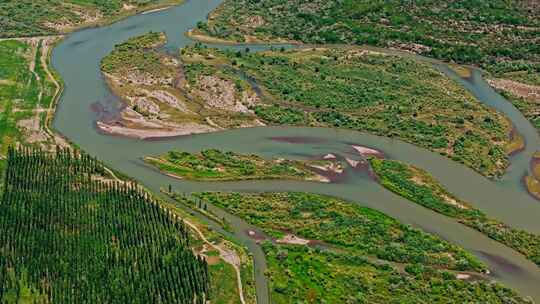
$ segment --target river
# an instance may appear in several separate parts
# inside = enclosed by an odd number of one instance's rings
[[[525,151],[513,156],[511,168],[500,181],[491,181],[463,166],[439,155],[397,140],[380,137],[354,131],[318,128],[270,127],[242,129],[156,141],[144,141],[99,134],[95,128],[96,115],[90,107],[97,101],[109,108],[118,108],[120,104],[118,99],[110,93],[99,70],[99,62],[115,45],[135,36],[151,31],[164,31],[168,36],[168,50],[175,50],[193,42],[183,35],[219,4],[220,0],[199,1],[189,0],[183,4],[163,11],[134,16],[104,27],[86,29],[70,34],[52,51],[52,65],[65,82],[65,89],[58,105],[53,127],[85,151],[102,160],[109,166],[137,180],[153,191],[158,192],[160,187],[171,184],[174,190],[184,192],[222,190],[231,191],[304,191],[332,195],[379,210],[403,222],[423,229],[465,248],[486,262],[494,278],[525,296],[530,296],[540,303],[540,268],[516,252],[453,220],[407,201],[387,191],[367,177],[365,173],[348,169],[346,178],[338,183],[324,184],[309,182],[258,181],[217,183],[204,183],[175,180],[159,173],[145,165],[141,160],[143,156],[160,154],[175,148],[195,152],[208,147],[247,153],[257,153],[267,157],[285,157],[302,158],[330,153],[359,159],[349,145],[353,143],[379,149],[391,158],[409,162],[430,172],[455,194],[491,216],[518,228],[540,233],[540,204],[526,193],[520,181],[528,166],[531,155],[540,148],[540,138],[534,128],[509,102],[493,91],[483,79],[480,71],[475,70],[469,79],[461,79],[444,65],[438,65],[442,70],[469,90],[481,101],[505,113],[528,142]],[[265,262],[261,249],[245,235],[245,223],[234,221],[236,236],[248,246],[254,255],[259,303],[267,303],[269,298],[264,275]],[[275,136],[294,139],[289,141],[275,140]],[[254,51],[264,47],[249,46]]]

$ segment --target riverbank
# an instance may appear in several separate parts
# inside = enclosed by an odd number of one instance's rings
[[[413,202],[455,219],[461,223],[479,231],[489,237],[519,252],[540,267],[540,236],[523,230],[515,229],[500,221],[489,217],[480,210],[473,208],[470,204],[459,199],[450,193],[436,180],[426,172],[418,168],[398,161],[370,158],[369,161],[377,179],[383,187]]]
[[[111,1],[108,3],[87,3],[87,5],[78,5],[74,3],[63,3],[61,2],[53,4],[45,1],[38,0],[31,3],[35,6],[28,8],[29,3],[22,3],[15,7],[11,7],[11,4],[6,4],[3,8],[8,14],[4,17],[13,23],[6,27],[0,34],[0,38],[29,38],[46,35],[64,35],[84,29],[109,25],[131,16],[146,12],[154,12],[166,9],[176,5],[180,5],[185,0],[158,0],[151,3],[140,6],[131,4],[126,1]],[[51,14],[41,15],[37,14],[40,10],[47,11]],[[46,16],[58,14],[62,17],[52,19]],[[108,11],[117,5],[119,5],[114,12]],[[17,28],[21,25],[22,29]]]
[[[344,171],[338,161],[330,160],[319,160],[301,161],[281,159],[268,160],[256,155],[245,155],[232,152],[224,152],[214,149],[207,149],[197,154],[179,151],[170,151],[166,154],[156,157],[144,157],[145,162],[155,167],[165,174],[181,179],[200,181],[229,181],[252,180],[266,180],[273,179],[330,182],[329,177],[324,176],[325,172],[330,175],[340,174]]]
[[[449,176],[449,183],[455,185],[455,179],[475,184],[475,193],[494,193],[491,206],[499,206],[516,192],[514,188],[506,192],[507,196],[499,196],[499,184],[487,182],[462,167],[428,153],[421,149],[415,149],[396,140],[391,143],[382,138],[377,139],[361,134],[337,130],[313,129],[308,131],[302,128],[278,128],[239,130],[201,136],[192,136],[148,143],[96,135],[94,130],[88,128],[84,122],[91,121],[91,115],[86,115],[89,104],[108,96],[107,90],[101,84],[99,79],[81,72],[97,66],[103,54],[101,45],[111,47],[123,41],[129,28],[132,35],[137,35],[147,30],[164,28],[170,33],[183,33],[192,25],[191,16],[199,16],[203,19],[209,8],[199,2],[187,2],[184,7],[160,14],[160,19],[136,18],[107,28],[107,36],[99,34],[100,48],[90,44],[70,44],[103,32],[90,30],[81,35],[75,35],[57,49],[57,64],[68,83],[64,98],[65,102],[55,124],[68,136],[96,155],[140,180],[155,190],[164,185],[171,184],[180,191],[190,192],[196,189],[205,189],[222,188],[255,191],[275,187],[290,188],[294,186],[303,187],[309,191],[334,192],[338,191],[337,195],[353,198],[362,196],[376,208],[381,209],[407,223],[415,223],[448,239],[474,250],[483,250],[507,259],[508,264],[516,267],[516,271],[506,271],[496,262],[486,259],[494,269],[501,269],[498,273],[500,280],[527,294],[535,294],[534,269],[504,247],[495,245],[478,234],[450,223],[441,217],[418,208],[409,208],[409,204],[370,187],[341,185],[337,187],[328,187],[324,184],[313,187],[295,183],[238,184],[234,183],[205,185],[175,181],[150,170],[141,169],[139,160],[144,155],[164,153],[172,148],[181,148],[187,146],[201,150],[209,147],[207,142],[212,142],[213,146],[238,151],[275,153],[302,153],[306,154],[334,152],[333,146],[339,139],[351,136],[352,141],[379,148],[407,159],[414,159],[419,163],[427,165],[436,172]],[[312,144],[291,147],[285,144],[277,144],[268,140],[268,136],[293,136],[300,134],[323,137],[323,141],[314,148]],[[529,212],[519,219],[525,224],[530,223],[528,214],[534,214]],[[518,216],[522,209],[516,208],[509,216]],[[166,22],[171,19],[175,19],[174,25]],[[416,159],[414,155],[421,155],[422,160]],[[439,163],[439,168],[433,162],[433,158]],[[77,72],[70,67],[78,66]]]
[[[540,152],[536,152],[531,160],[530,173],[524,177],[523,181],[528,193],[540,201]]]
[[[63,82],[56,72],[50,68],[50,61],[53,49],[65,36],[56,36],[21,38],[12,38],[0,39],[0,43],[12,43],[9,41],[18,41],[23,47],[29,46],[29,53],[33,54],[24,65],[29,65],[28,71],[31,78],[28,83],[28,87],[21,85],[30,91],[35,89],[39,92],[30,100],[13,98],[15,102],[31,103],[37,107],[30,110],[37,115],[32,124],[32,134],[21,135],[20,140],[33,145],[39,144],[46,150],[53,151],[59,149],[75,150],[76,146],[51,128],[58,103],[64,89]],[[244,300],[240,275],[240,269],[242,273],[242,279],[252,286],[254,285],[249,275],[244,268],[249,267],[251,260],[244,251],[240,256],[242,260],[242,269],[239,268],[240,264],[231,264],[238,273],[238,285],[241,291],[234,291],[221,294],[216,292],[214,296],[216,301],[231,301],[238,297],[242,303],[255,303],[253,286],[246,291],[248,298]],[[92,181],[97,181],[109,185],[127,185],[126,180],[119,180],[111,169],[103,167],[106,176],[92,176]],[[220,277],[221,265],[212,264],[210,271],[216,278]],[[200,230],[191,222],[185,222],[197,232],[202,240],[207,242]],[[0,154],[0,164],[1,176],[4,176],[4,165],[5,157]],[[214,285],[214,289],[219,288],[230,278],[226,277]],[[224,260],[228,261],[233,257],[232,252],[229,248],[226,256],[220,257]],[[211,252],[203,248],[199,251],[210,260]],[[12,85],[10,81],[0,79],[0,85]],[[15,107],[13,112],[20,116],[22,109]],[[0,107],[4,114],[11,114],[8,108]],[[217,249],[225,248],[223,243],[212,247]],[[2,144],[15,144],[8,140],[4,141],[5,136],[2,140]],[[27,124],[16,123],[17,127],[27,127]],[[43,146],[47,137],[47,147]],[[0,135],[6,135],[1,129]],[[24,73],[17,76],[24,78]],[[38,131],[40,136],[35,135]],[[7,116],[2,116],[3,120]],[[198,225],[203,225],[197,221]],[[216,239],[215,234],[212,239]],[[244,250],[238,248],[234,250]],[[6,299],[2,295],[0,298]]]
[[[298,41],[289,40],[283,39],[275,39],[270,41],[266,41],[258,38],[254,36],[245,36],[242,42],[233,40],[229,40],[208,35],[196,28],[191,29],[185,33],[185,36],[196,41],[203,43],[213,44],[232,45],[268,44],[277,45],[281,44],[285,45],[302,45],[302,43]]]
[[[529,50],[528,46],[535,43],[534,36],[530,33],[540,28],[538,8],[533,4],[514,5],[510,3],[502,4],[493,12],[490,1],[479,1],[475,7],[462,3],[451,6],[446,6],[439,3],[417,3],[410,5],[399,3],[387,3],[382,6],[375,4],[345,4],[339,1],[314,2],[306,0],[297,0],[288,4],[295,9],[285,8],[280,1],[271,1],[264,4],[241,0],[226,0],[210,13],[206,22],[197,23],[197,31],[209,36],[241,43],[249,39],[264,41],[268,43],[282,39],[300,41],[308,43],[335,44],[339,43],[354,44],[367,44],[392,48],[461,64],[472,64],[483,67],[498,77],[514,79],[531,83],[538,82],[538,54]],[[322,20],[331,20],[335,24],[347,24],[347,26],[328,27]],[[483,14],[493,17],[480,22],[473,17]],[[504,54],[494,51],[502,47],[512,50]],[[356,10],[366,13],[358,16],[349,13]],[[513,15],[512,20],[493,16]],[[416,28],[416,35],[411,35],[408,28]],[[426,31],[427,25],[436,31]],[[357,35],[363,31],[366,35]]]
[[[49,127],[50,121],[54,114],[57,102],[62,91],[62,87],[54,73],[50,71],[49,62],[52,48],[61,40],[63,36],[46,36],[42,37],[7,39],[1,39],[0,44],[2,51],[1,59],[6,65],[7,70],[0,82],[0,87],[4,92],[0,97],[5,100],[0,109],[3,113],[1,136],[0,154],[5,155],[8,147],[23,144],[29,145],[50,151],[54,150],[55,146],[67,147],[68,145],[64,139],[56,133],[51,131]]]
[[[515,106],[515,107],[519,109],[535,128],[540,132],[540,84],[534,85],[526,84],[511,80],[503,79],[488,79],[488,83]]]
[[[253,54],[249,50],[232,52],[196,46],[182,49],[179,59],[158,59],[163,62],[175,60],[176,70],[169,72],[168,64],[153,61],[157,72],[136,70],[127,75],[115,70],[115,82],[110,86],[127,104],[115,125],[107,122],[98,123],[98,128],[105,133],[127,135],[140,138],[150,137],[147,133],[156,128],[156,135],[168,135],[211,132],[235,128],[265,125],[299,125],[354,129],[379,135],[395,137],[444,155],[467,166],[488,177],[501,177],[509,164],[507,156],[523,148],[524,143],[512,128],[511,124],[503,115],[481,104],[461,87],[431,66],[418,60],[351,47],[337,48],[330,47],[306,48],[291,51],[273,50]],[[377,75],[392,75],[393,79],[379,80]],[[130,50],[134,57],[145,48]],[[164,125],[177,126],[178,130],[167,130]],[[355,92],[364,92],[360,102]],[[418,94],[409,90],[422,90],[425,94]],[[137,83],[144,88],[133,86],[128,81]],[[158,56],[152,50],[147,55]],[[173,111],[166,103],[175,105]],[[342,64],[336,67],[336,59]],[[106,76],[112,71],[104,70]],[[328,75],[322,80],[319,75]],[[142,61],[134,65],[144,65]],[[165,97],[160,92],[168,92]],[[340,80],[347,79],[344,84]]]
[[[287,303],[291,299],[311,297],[326,299],[331,302],[343,302],[354,296],[354,291],[359,288],[352,283],[358,281],[362,273],[369,273],[369,279],[360,280],[369,286],[378,286],[385,285],[385,274],[379,270],[385,269],[397,276],[407,277],[412,285],[423,285],[421,276],[414,277],[416,267],[421,268],[420,272],[429,277],[437,277],[439,271],[425,265],[435,261],[439,255],[449,257],[455,253],[451,247],[440,245],[453,253],[438,252],[431,255],[429,245],[423,242],[438,242],[440,240],[408,235],[401,238],[405,243],[395,243],[395,247],[407,246],[407,240],[417,239],[414,244],[423,248],[425,254],[430,257],[424,260],[423,265],[409,265],[409,258],[414,260],[414,253],[408,249],[405,255],[400,255],[400,267],[393,263],[395,257],[391,252],[395,249],[381,248],[385,253],[377,254],[377,247],[390,241],[378,242],[377,238],[386,238],[389,229],[398,235],[403,228],[381,226],[394,224],[382,214],[328,197],[302,193],[274,193],[252,194],[228,193],[203,193],[195,195],[204,202],[220,207],[261,228],[275,240],[260,241],[268,260],[268,271],[272,300],[276,303]],[[454,273],[446,270],[453,268],[447,264],[439,269],[449,275],[441,283],[451,285],[460,281],[464,288],[480,285],[484,287],[482,296],[482,300],[490,297],[492,285],[477,273],[461,270]],[[419,295],[405,288],[393,289],[392,298],[413,298],[418,299]],[[372,290],[362,295],[368,299],[372,297],[385,297],[384,290]],[[423,294],[427,299],[433,297],[428,287]],[[334,280],[322,280],[327,276],[342,278]],[[346,225],[347,233],[340,233],[343,223]],[[262,238],[253,231],[248,232],[254,238]],[[361,218],[368,222],[351,225],[350,222],[363,221]],[[451,298],[455,296],[453,291],[445,294]],[[364,250],[375,256],[366,256]],[[406,235],[417,232],[407,230]],[[474,302],[474,296],[467,295],[470,299]],[[332,217],[338,217],[343,221],[338,221]],[[472,275],[475,279],[467,281]],[[302,269],[301,273],[295,269]]]

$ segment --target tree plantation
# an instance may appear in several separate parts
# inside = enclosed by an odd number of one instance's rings
[[[209,279],[206,261],[191,251],[188,232],[183,223],[164,210],[137,186],[106,179],[103,175],[104,169],[96,160],[86,155],[66,150],[50,153],[26,149],[18,150],[10,149],[8,153],[3,196],[0,205],[0,303],[11,303],[203,303],[209,288]]]

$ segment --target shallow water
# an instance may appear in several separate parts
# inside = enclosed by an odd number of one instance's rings
[[[157,141],[143,141],[99,134],[94,127],[96,116],[90,106],[99,101],[107,108],[119,108],[118,99],[111,95],[99,71],[99,62],[116,44],[149,31],[165,31],[168,38],[167,50],[173,51],[192,42],[183,34],[199,21],[204,20],[209,12],[219,4],[221,0],[201,1],[191,0],[182,5],[163,11],[132,17],[105,27],[84,30],[71,34],[53,50],[52,63],[65,82],[65,90],[58,106],[54,127],[82,149],[104,161],[108,165],[134,178],[152,190],[171,184],[174,190],[186,192],[218,190],[229,191],[303,191],[333,195],[379,210],[403,222],[421,228],[469,250],[487,263],[495,279],[540,302],[540,269],[516,252],[452,220],[403,199],[387,191],[367,177],[365,173],[348,170],[346,179],[334,184],[282,181],[261,181],[214,183],[201,183],[175,180],[161,174],[145,165],[141,160],[142,156],[159,154],[172,149],[180,149],[194,152],[207,148],[217,148],[239,152],[258,153],[268,157],[283,157],[302,158],[329,153],[360,159],[350,146],[350,142],[383,150],[388,157],[409,162],[429,171],[451,191],[488,214],[513,226],[540,233],[540,204],[527,194],[520,183],[520,179],[527,169],[530,157],[540,146],[540,139],[536,131],[518,111],[485,83],[479,71],[475,71],[470,79],[462,80],[446,68],[440,67],[467,88],[483,102],[505,113],[525,138],[528,146],[525,151],[513,157],[511,169],[499,182],[490,181],[469,169],[438,155],[397,140],[379,137],[353,131],[316,128],[271,127],[243,129]],[[265,263],[263,254],[259,247],[245,235],[244,223],[236,218],[233,222],[236,234],[251,250],[255,257],[259,303],[269,303],[264,275]],[[252,51],[262,50],[266,46],[249,46]],[[288,138],[292,140],[276,140],[277,137]]]

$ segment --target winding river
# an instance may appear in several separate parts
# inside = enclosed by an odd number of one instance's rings
[[[381,211],[403,222],[423,229],[465,248],[488,264],[493,278],[540,303],[540,268],[516,252],[453,220],[407,201],[387,191],[367,177],[365,173],[348,168],[344,179],[332,184],[305,182],[262,181],[211,183],[203,183],[175,180],[159,173],[145,165],[141,160],[144,155],[158,154],[174,149],[197,151],[206,148],[217,148],[239,152],[258,153],[267,157],[284,157],[303,158],[330,153],[360,159],[350,147],[351,143],[372,147],[383,151],[388,157],[412,163],[430,172],[452,192],[488,214],[513,226],[540,234],[540,203],[529,196],[521,184],[520,179],[528,169],[530,159],[535,150],[540,150],[540,138],[534,128],[509,102],[493,91],[483,79],[480,71],[475,70],[469,79],[461,79],[442,63],[437,66],[469,90],[481,101],[505,113],[526,140],[527,149],[511,158],[512,164],[506,175],[499,181],[491,181],[463,166],[439,155],[397,140],[380,137],[354,131],[318,128],[270,127],[242,129],[156,141],[143,141],[99,134],[94,127],[96,115],[91,109],[92,104],[99,101],[107,107],[116,108],[121,104],[109,91],[100,73],[99,62],[116,44],[149,31],[165,31],[168,37],[167,49],[175,50],[193,42],[184,36],[185,32],[207,16],[221,1],[217,0],[189,0],[183,4],[163,11],[134,16],[108,26],[82,30],[69,35],[52,52],[52,64],[65,82],[65,89],[58,106],[53,127],[84,150],[102,160],[108,165],[135,179],[157,193],[160,187],[171,184],[174,190],[184,192],[222,190],[247,191],[304,191],[341,197]],[[232,222],[236,237],[246,244],[254,254],[258,303],[269,303],[269,297],[264,275],[265,263],[261,249],[245,235],[248,225],[228,215]],[[265,47],[249,46],[254,51]],[[276,141],[276,137],[289,139]]]

